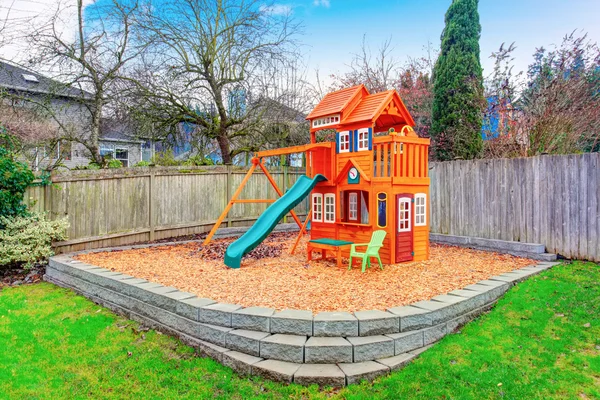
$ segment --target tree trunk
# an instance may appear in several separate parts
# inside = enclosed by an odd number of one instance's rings
[[[102,156],[100,155],[99,146],[99,140],[101,133],[101,122],[103,106],[102,101],[101,94],[99,97],[97,96],[92,114],[92,121],[90,141],[89,145],[89,149],[92,154],[91,155],[92,160],[99,165],[102,166],[104,161]]]
[[[220,132],[217,138],[217,140],[220,150],[222,158],[223,164],[226,165],[230,165],[232,164],[229,141],[225,133],[221,132]]]

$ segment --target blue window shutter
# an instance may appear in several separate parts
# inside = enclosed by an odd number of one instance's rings
[[[370,127],[369,126],[368,135],[368,148],[370,152],[372,149],[372,136],[373,136],[372,132],[372,128]]]
[[[339,141],[340,132],[336,132],[335,139],[336,137],[336,153],[339,153],[340,151],[340,139]]]
[[[355,152],[358,151],[358,130],[354,130],[353,132],[354,140],[354,150]]]

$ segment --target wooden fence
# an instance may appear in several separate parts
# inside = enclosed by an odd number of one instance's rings
[[[506,159],[431,163],[429,172],[431,179],[431,232],[545,244],[548,251],[568,257],[600,261],[600,153],[578,155],[533,157],[524,159]],[[49,211],[53,218],[67,216],[70,223],[69,240],[55,244],[57,252],[62,252],[140,242],[209,231],[244,176],[246,170],[222,167],[168,168],[137,168],[102,171],[71,171],[53,176],[53,186],[29,188],[28,199],[33,208]],[[226,221],[227,226],[250,225],[268,205],[264,204],[235,204]],[[242,193],[241,198],[277,198],[276,194],[262,172],[256,172]],[[282,190],[291,187],[303,169],[272,169],[272,174]],[[305,216],[308,209],[308,199],[295,208],[299,216]]]
[[[31,208],[49,212],[52,218],[68,217],[70,225],[68,236],[69,240],[55,244],[57,253],[109,246],[114,246],[205,232],[209,231],[225,207],[227,202],[246,174],[246,170],[230,167],[165,167],[161,168],[132,168],[116,170],[86,171],[71,171],[53,175],[52,180],[53,184],[45,187],[31,187],[25,197]],[[250,225],[268,205],[264,203],[235,204],[222,226],[239,226]],[[256,199],[273,199],[278,197],[263,172],[255,172],[239,198]],[[285,167],[269,170],[282,191],[292,186],[303,170]],[[309,207],[306,199],[295,210],[301,216],[305,216]]]
[[[527,158],[445,162],[431,164],[431,231],[438,233],[545,244],[548,252],[557,253],[566,257],[600,261],[600,153],[578,155],[542,156]]]

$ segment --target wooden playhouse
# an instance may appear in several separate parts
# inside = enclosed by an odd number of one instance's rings
[[[374,230],[383,230],[387,232],[383,246],[379,252],[382,262],[388,264],[429,259],[429,194],[428,157],[429,139],[419,138],[411,127],[415,124],[395,89],[371,95],[362,84],[327,94],[309,115],[311,144],[256,152],[252,165],[204,242],[208,244],[235,203],[272,203],[261,215],[253,226],[227,248],[224,261],[230,268],[239,268],[242,257],[258,245],[271,232],[286,213],[290,212],[301,230],[292,253],[310,220],[311,225],[308,255],[310,260],[312,242],[321,239],[319,245],[323,255],[332,241],[343,242],[344,246],[334,245],[339,265],[342,256],[349,256],[349,243],[368,243]],[[283,193],[265,166],[264,160],[269,157],[305,152],[306,158],[306,176],[298,180],[291,189]],[[261,199],[239,199],[242,190],[257,168],[261,169],[279,196],[279,200]],[[310,201],[311,211],[303,224],[292,209],[308,195]]]
[[[363,84],[327,94],[306,118],[310,121],[311,143],[316,144],[319,131],[335,136],[335,143],[327,147],[312,147],[307,152],[307,175],[311,177],[322,173],[328,180],[317,184],[310,195],[311,209],[311,240],[326,238],[362,243],[369,242],[373,231],[383,229],[388,233],[380,253],[383,263],[394,263],[424,260],[429,258],[429,198],[428,151],[430,140],[418,137],[412,128],[415,123],[395,89],[370,95]]]

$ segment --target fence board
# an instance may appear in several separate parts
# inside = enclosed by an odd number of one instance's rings
[[[431,200],[431,232],[546,244],[548,251],[557,253],[569,258],[576,258],[600,261],[600,171],[600,153],[577,155],[541,156],[524,159],[461,161],[431,163]]]

